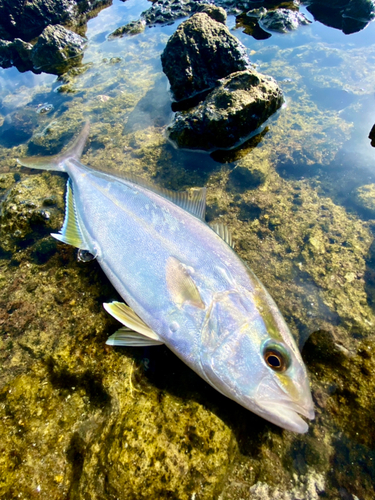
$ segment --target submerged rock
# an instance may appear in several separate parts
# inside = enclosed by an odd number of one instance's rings
[[[355,190],[354,197],[354,201],[358,207],[365,211],[366,215],[371,216],[369,217],[375,218],[375,184],[370,184],[361,186]]]
[[[169,40],[161,57],[163,69],[169,80],[173,94],[176,100],[186,99],[202,91],[216,86],[218,80],[225,77],[234,72],[245,70],[250,66],[245,47],[238,41],[222,23],[214,20],[205,13],[199,13],[194,15],[188,20],[181,24]]]
[[[256,129],[281,106],[283,99],[281,91],[273,79],[260,74],[253,70],[248,70],[235,73],[220,81],[220,85],[210,93],[204,101],[190,110],[176,113],[174,122],[168,127],[167,132],[170,139],[180,147],[185,148],[208,150],[231,147]]]
[[[45,72],[59,75],[63,73],[73,66],[79,65],[83,56],[83,52],[86,42],[84,38],[69,30],[60,25],[54,26],[47,26],[39,37],[37,42],[33,48],[31,54],[31,58],[35,68]]]
[[[302,25],[307,25],[311,23],[305,16],[304,14],[297,11],[293,11],[288,9],[277,9],[272,11],[268,11],[264,13],[259,16],[260,20],[260,26],[267,30],[279,32],[286,33],[297,28]]]
[[[31,55],[32,45],[23,41],[23,40],[17,38],[13,41],[0,40],[0,66],[3,68],[8,68],[12,66],[16,66],[18,70],[22,72],[27,71],[32,69],[33,65],[31,61]]]
[[[120,37],[128,35],[133,36],[143,32],[146,24],[144,20],[140,20],[138,21],[132,21],[125,25],[119,28],[118,28],[110,34],[110,38]]]

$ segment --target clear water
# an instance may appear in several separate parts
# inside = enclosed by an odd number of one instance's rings
[[[184,402],[187,422],[203,434],[203,428],[214,427],[222,438],[217,453],[218,464],[209,461],[207,449],[200,450],[199,440],[188,442],[198,457],[194,465],[206,482],[193,479],[192,485],[168,497],[166,491],[177,491],[167,466],[165,489],[159,489],[159,498],[320,498],[324,489],[326,498],[373,499],[375,430],[373,420],[375,295],[375,269],[373,243],[375,223],[375,150],[367,136],[375,122],[375,22],[351,36],[316,22],[287,34],[275,34],[260,42],[245,34],[232,15],[226,23],[245,46],[258,71],[273,76],[283,89],[286,104],[269,122],[259,137],[248,141],[241,148],[210,154],[175,150],[163,133],[172,116],[168,82],[161,69],[160,54],[181,20],[170,26],[147,28],[143,34],[111,40],[107,36],[116,28],[138,18],[150,5],[146,0],[116,1],[89,22],[87,32],[88,46],[82,62],[84,70],[60,78],[46,74],[20,73],[14,68],[0,71],[0,174],[16,174],[15,181],[35,178],[30,172],[18,169],[14,159],[20,155],[57,153],[88,117],[92,124],[89,147],[84,156],[84,163],[138,173],[164,186],[176,189],[208,185],[208,219],[225,221],[232,229],[238,253],[247,260],[272,294],[299,342],[310,371],[318,416],[308,436],[300,437],[284,433],[210,391],[171,355],[161,351],[115,354],[118,372],[137,373],[135,381],[143,406],[159,391],[168,395],[163,411],[173,412],[176,399]],[[22,301],[10,285],[37,275],[47,283],[60,272],[56,267],[72,267],[88,288],[95,304],[109,299],[114,293],[94,263],[87,275],[64,254],[65,261],[38,260],[35,256],[47,244],[48,232],[39,234],[34,222],[34,236],[17,243],[15,253],[2,251],[3,303],[8,315],[4,321],[2,387],[14,387],[31,366],[19,353],[39,353],[40,345],[55,359],[64,359],[61,370],[80,370],[64,357],[65,348],[48,345],[49,339],[27,340],[20,322],[12,324],[11,317]],[[51,445],[63,462],[68,457],[64,471],[72,478],[63,480],[65,472],[33,472],[31,486],[25,486],[23,467],[12,469],[18,490],[7,489],[9,497],[35,495],[40,481],[51,484],[54,496],[81,498],[93,492],[84,484],[82,472],[91,463],[80,440],[84,440],[93,457],[96,440],[82,431],[92,425],[77,404],[66,426],[81,425],[68,443]],[[65,303],[58,300],[50,322],[43,323],[46,333],[60,316],[72,303],[81,322],[68,314],[73,330],[65,344],[70,347],[88,319],[88,310],[71,288]],[[268,173],[262,185],[237,186],[233,179],[234,170],[256,166]],[[100,336],[83,337],[92,346],[104,345],[108,319],[90,329]],[[61,199],[57,220],[61,221],[63,180],[40,175]],[[138,418],[131,424],[136,430],[150,418],[132,398],[131,412]],[[152,455],[160,428],[155,424],[144,443]],[[54,390],[67,391],[79,383],[72,379],[69,387],[49,376]],[[23,442],[7,441],[7,449],[20,449],[34,434],[26,432]],[[43,316],[44,306],[33,302],[31,324],[38,313]],[[94,404],[90,418],[107,428]],[[149,480],[155,465],[138,465]],[[52,408],[58,397],[52,392],[44,398]],[[106,379],[99,400],[115,381]],[[22,410],[14,402],[13,412],[21,422]],[[182,461],[183,439],[174,452]],[[40,455],[51,465],[52,457],[46,449]],[[50,300],[47,290],[40,301],[47,308]],[[204,490],[208,475],[216,490]],[[108,443],[122,439],[108,431]],[[148,498],[139,484],[137,498]],[[172,432],[190,435],[181,425]],[[109,459],[101,458],[102,470],[108,467]],[[30,385],[43,383],[37,374]],[[111,412],[114,429],[121,426]],[[99,494],[99,483],[93,482],[93,491]],[[50,419],[59,428],[57,413]],[[101,308],[90,304],[100,318]],[[40,498],[49,498],[46,486]],[[87,373],[94,368],[85,360]],[[196,404],[197,414],[187,412]],[[95,360],[96,353],[85,354]],[[171,369],[177,380],[171,380]]]

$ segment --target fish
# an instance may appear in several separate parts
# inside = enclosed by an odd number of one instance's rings
[[[223,224],[208,225],[205,220],[206,188],[197,188],[184,192],[175,192],[155,186],[139,177],[90,168],[79,161],[89,135],[90,124],[86,123],[80,134],[65,151],[55,156],[22,158],[17,160],[22,166],[66,172],[68,176],[65,199],[66,203],[64,223],[60,231],[51,235],[61,242],[77,247],[82,258],[95,258],[123,300],[103,304],[106,311],[123,324],[106,342],[113,346],[151,346],[164,344],[218,392],[272,423],[292,432],[305,433],[309,430],[305,419],[314,419],[314,408],[307,371],[295,341],[274,300],[246,263],[234,252],[231,231]]]

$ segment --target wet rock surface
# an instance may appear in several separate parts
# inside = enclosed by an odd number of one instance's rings
[[[344,34],[349,34],[357,32],[365,28],[370,21],[375,18],[375,4],[374,0],[345,0],[330,2],[325,2],[322,0],[313,0],[307,3],[307,9],[313,15],[315,19],[330,27],[342,30]]]
[[[190,110],[176,113],[174,120],[167,129],[168,137],[180,147],[185,148],[209,150],[221,147],[231,147],[258,127],[280,107],[283,101],[282,93],[273,79],[262,75],[253,70],[235,73],[220,81],[220,85],[208,95],[204,101]]]
[[[4,68],[14,66],[21,71],[31,70],[37,73],[41,71],[40,66],[45,71],[59,74],[69,67],[65,63],[61,64],[66,57],[73,57],[79,53],[80,36],[59,24],[63,24],[78,30],[82,30],[81,26],[93,15],[102,8],[110,4],[112,0],[91,0],[87,1],[75,0],[59,0],[55,2],[50,0],[33,0],[28,2],[0,0],[0,66]],[[39,45],[32,51],[34,44]],[[41,34],[40,40],[34,41]],[[56,58],[58,66],[54,67]]]
[[[39,37],[31,52],[31,58],[34,66],[37,71],[42,71],[59,75],[65,72],[73,66],[79,65],[83,57],[83,52],[86,42],[84,38],[69,30],[60,25],[47,26]]]
[[[77,26],[88,19],[91,11],[111,2],[103,0],[91,0],[87,1],[73,0],[33,0],[26,2],[19,0],[0,0],[0,24],[5,33],[8,33],[10,40],[18,37],[25,41],[30,41],[39,35],[48,25],[63,24],[68,24]]]
[[[31,52],[33,46],[29,43],[27,43],[20,39],[18,37],[12,41],[0,40],[0,66],[3,68],[8,68],[14,65],[18,68],[21,72],[30,70],[34,67],[31,61]]]
[[[260,20],[260,26],[267,30],[274,31],[282,33],[286,33],[289,31],[297,29],[300,26],[307,25],[311,23],[305,16],[305,15],[299,12],[286,9],[275,9],[277,10],[268,11],[257,16]]]
[[[223,24],[214,20],[205,13],[198,13],[180,25],[169,40],[161,56],[163,70],[169,80],[172,92],[176,100],[186,99],[204,90],[214,87],[219,79],[227,76],[231,73],[246,69],[250,64],[247,57],[245,48],[229,31]]]

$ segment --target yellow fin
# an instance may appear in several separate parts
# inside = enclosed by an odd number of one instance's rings
[[[177,259],[172,256],[168,258],[166,269],[166,278],[168,290],[173,300],[178,307],[182,306],[186,303],[202,309],[204,309],[205,305],[193,280],[184,265]]]
[[[122,327],[107,339],[106,344],[113,346],[126,346],[133,347],[161,345],[164,343],[150,338],[133,331],[126,327]]]
[[[78,248],[84,250],[90,251],[90,249],[84,241],[82,235],[79,225],[76,211],[70,178],[67,183],[66,199],[65,216],[63,226],[59,232],[59,234],[55,233],[51,233],[51,237],[52,236],[60,241]]]
[[[123,303],[115,301],[111,303],[104,303],[103,306],[105,310],[126,327],[131,330],[134,335],[134,332],[141,335],[145,338],[153,340],[159,343],[163,343],[159,336],[144,323],[139,317],[130,307]],[[118,331],[122,330],[122,334],[125,330],[121,329]]]

